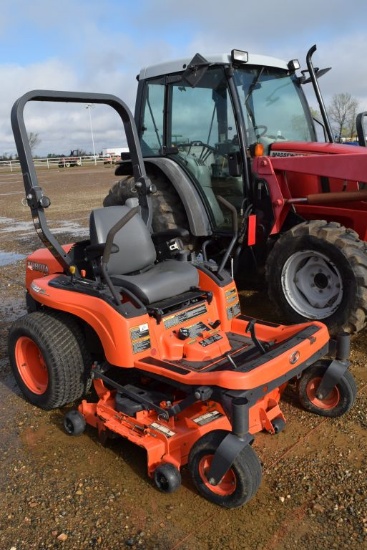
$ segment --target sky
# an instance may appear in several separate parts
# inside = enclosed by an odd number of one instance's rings
[[[121,97],[133,112],[137,85],[136,76],[142,67],[196,54],[229,53],[234,48],[288,60],[298,58],[304,69],[306,53],[312,45],[318,46],[313,58],[314,65],[321,68],[332,67],[331,71],[319,80],[326,105],[330,103],[334,94],[348,92],[359,102],[359,111],[367,110],[367,51],[366,26],[367,0],[307,0],[264,0],[258,1],[231,0],[221,3],[210,0],[187,0],[183,2],[168,2],[164,0],[38,0],[0,0],[0,155],[17,153],[10,123],[11,108],[16,99],[30,90],[42,89],[109,93]],[[27,129],[36,133],[41,140],[34,152],[39,156],[63,152],[67,155],[74,146],[90,151],[122,145],[119,132],[108,126],[110,119],[105,113],[80,105],[66,114],[58,109],[48,110],[43,103],[29,109]],[[77,120],[77,131],[71,135],[70,119]]]

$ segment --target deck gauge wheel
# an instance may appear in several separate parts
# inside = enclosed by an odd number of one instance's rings
[[[70,410],[64,417],[64,428],[67,433],[74,436],[81,435],[85,430],[86,426],[86,422],[84,417],[79,411],[75,410]]]
[[[168,493],[172,493],[180,487],[181,483],[181,476],[180,472],[173,464],[169,463],[165,463],[160,465],[155,469],[154,474],[154,482],[156,486],[161,492]]]

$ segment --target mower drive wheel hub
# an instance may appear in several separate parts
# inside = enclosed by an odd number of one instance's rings
[[[47,367],[42,354],[39,348],[31,338],[24,336],[17,340],[15,351],[16,362],[19,374],[27,388],[34,393],[40,395],[44,394],[47,388],[49,379]]]
[[[307,396],[311,403],[320,409],[325,410],[331,410],[335,408],[338,404],[340,400],[340,395],[339,390],[336,385],[329,394],[323,399],[319,399],[317,396],[317,390],[321,382],[322,378],[312,378],[306,388],[306,392]]]
[[[298,313],[307,318],[314,319],[322,319],[328,317],[334,313],[339,307],[343,297],[343,286],[341,274],[334,263],[326,256],[319,252],[312,250],[304,250],[292,254],[285,263],[282,271],[281,280],[283,292],[292,308]]]

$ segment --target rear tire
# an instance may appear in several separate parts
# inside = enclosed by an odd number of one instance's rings
[[[149,177],[158,190],[151,196],[152,200],[153,214],[152,228],[153,232],[158,232],[179,227],[189,229],[188,219],[182,202],[178,194],[169,180],[161,173],[149,173]],[[135,179],[131,176],[127,176],[116,183],[115,183],[103,201],[103,207],[124,204],[128,198],[138,198],[135,186]]]
[[[50,312],[38,311],[26,315],[13,324],[9,332],[8,344],[11,368],[18,385],[26,398],[30,403],[44,409],[48,410],[61,407],[82,397],[89,387],[92,362],[85,345],[83,334],[75,320],[71,316],[57,312]]]
[[[229,432],[222,430],[216,430],[206,434],[197,441],[193,446],[190,452],[189,459],[189,467],[193,481],[199,493],[208,500],[216,504],[229,508],[233,508],[241,506],[250,500],[255,494],[260,486],[262,474],[260,462],[255,452],[250,445],[245,446],[235,459],[231,467],[221,480],[217,485],[211,485],[206,476],[217,448]]]
[[[269,295],[287,321],[296,323],[311,319],[322,321],[326,324],[332,334],[342,330],[351,333],[359,332],[366,325],[367,301],[367,248],[365,243],[359,239],[357,233],[342,226],[338,223],[322,221],[309,221],[295,226],[279,238],[268,257],[266,265],[266,273]]]

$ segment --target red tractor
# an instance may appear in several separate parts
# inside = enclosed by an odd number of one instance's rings
[[[160,230],[181,226],[190,231],[189,247],[194,253],[231,263],[237,281],[244,279],[266,282],[269,294],[286,320],[293,323],[315,318],[327,324],[331,333],[341,328],[351,333],[359,332],[366,324],[367,300],[367,190],[367,149],[334,143],[333,135],[317,80],[329,69],[320,70],[312,65],[313,46],[307,54],[307,68],[297,75],[298,60],[287,62],[234,49],[231,54],[204,58],[198,54],[193,58],[149,67],[140,71],[135,113],[135,118],[147,173],[156,188],[152,198],[154,204],[153,229]],[[105,206],[124,203],[136,195],[130,160],[126,157],[116,169],[116,175],[125,176],[111,190],[104,202]],[[229,213],[217,199],[221,195],[237,209],[239,222],[237,243],[231,255],[225,254],[233,234]],[[302,87],[311,82],[322,116],[322,123],[313,119]],[[357,117],[360,146],[365,144],[362,114]]]

